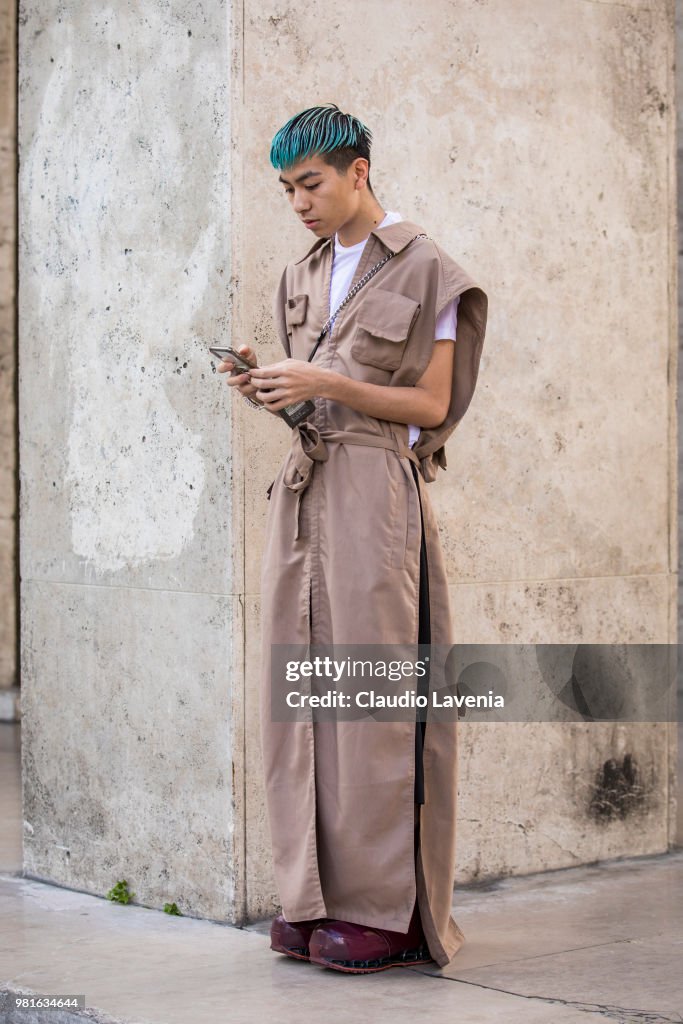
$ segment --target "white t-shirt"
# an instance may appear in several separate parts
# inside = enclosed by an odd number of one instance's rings
[[[336,233],[334,243],[335,247],[333,267],[330,288],[330,310],[335,311],[348,293],[367,239],[361,241],[351,246],[342,246]],[[435,339],[456,339],[457,307],[459,296],[451,300],[437,318],[435,333]],[[404,220],[398,212],[387,212],[379,227],[383,227]],[[418,439],[420,427],[409,423],[409,433],[408,443],[411,448]],[[330,336],[333,330],[330,326]]]

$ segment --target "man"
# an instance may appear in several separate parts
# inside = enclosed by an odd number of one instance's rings
[[[272,644],[453,644],[448,588],[437,525],[425,486],[446,463],[444,444],[468,408],[476,383],[487,318],[486,293],[417,225],[383,209],[369,184],[371,132],[357,118],[329,103],[297,113],[274,136],[270,156],[293,212],[316,239],[306,254],[284,268],[276,293],[273,315],[286,358],[227,379],[246,399],[276,415],[286,406],[312,399],[315,410],[292,430],[291,448],[271,487],[261,580],[262,616],[261,733],[275,876],[284,910],[270,929],[272,949],[337,970],[362,974],[408,963],[448,963],[465,939],[450,913],[455,867],[457,722],[276,721],[271,711]],[[382,267],[339,309],[348,291],[383,259]],[[255,366],[255,352],[243,345],[240,350]],[[315,347],[325,322],[334,316],[331,327]]]

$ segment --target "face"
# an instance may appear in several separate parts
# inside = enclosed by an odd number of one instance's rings
[[[349,165],[345,175],[340,175],[335,168],[325,163],[322,157],[314,155],[281,172],[278,179],[281,183],[285,194],[296,216],[318,237],[330,237],[354,216],[358,211],[361,193],[357,183],[367,179],[367,162],[360,158]]]

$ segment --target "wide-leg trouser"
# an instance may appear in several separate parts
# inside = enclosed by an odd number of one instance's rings
[[[420,503],[421,533],[419,583],[418,658],[422,658],[429,653],[428,649],[431,639],[428,566],[426,552],[424,525],[421,502]],[[415,739],[415,785],[414,789],[415,813],[415,840],[414,849],[416,858],[420,839],[420,805],[424,803],[424,784],[423,753],[426,722],[416,720]],[[429,671],[419,679],[418,694],[429,696]],[[420,499],[416,465],[411,462],[411,467]],[[309,594],[309,613],[312,619],[312,599]]]

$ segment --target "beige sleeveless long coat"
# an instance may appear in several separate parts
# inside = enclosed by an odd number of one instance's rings
[[[293,922],[325,917],[406,932],[416,896],[431,954],[439,965],[446,965],[465,940],[451,913],[455,866],[457,756],[457,722],[427,722],[423,762],[425,802],[421,807],[420,848],[416,865],[414,853],[415,726],[413,722],[276,722],[271,717],[271,644],[417,644],[420,523],[418,497],[409,461],[408,425],[375,419],[331,400],[315,399],[316,408],[305,425],[292,431],[292,445],[273,482],[268,510],[261,582],[262,618],[261,736],[275,875],[285,918]],[[460,295],[451,405],[445,421],[438,428],[422,431],[415,446],[427,550],[432,644],[453,643],[448,587],[437,525],[425,484],[446,466],[444,443],[468,408],[476,383],[487,318],[487,296],[455,261],[430,238],[411,239],[425,230],[413,222],[403,221],[375,230],[369,235],[352,284],[390,250],[396,254],[339,314],[313,361],[356,379],[390,386],[413,386],[431,361],[436,317],[450,299]],[[328,315],[333,239],[318,239],[305,256],[285,268],[274,299],[275,322],[286,356],[306,360]],[[337,433],[350,432],[361,443],[351,444]]]

